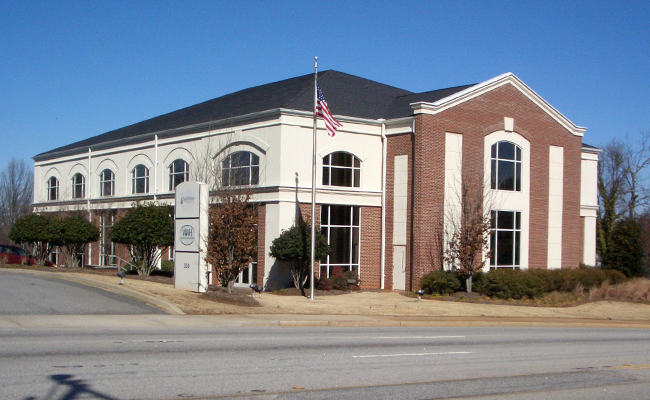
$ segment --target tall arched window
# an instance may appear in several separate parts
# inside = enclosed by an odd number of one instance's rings
[[[141,194],[149,192],[149,169],[145,166],[139,163],[132,171],[132,194]]]
[[[85,198],[85,177],[80,173],[76,173],[72,178],[72,197],[76,199]]]
[[[259,182],[259,156],[249,151],[240,151],[231,154],[226,157],[222,163],[222,185],[227,186],[257,185]]]
[[[115,191],[115,176],[113,172],[109,169],[104,169],[100,174],[100,196],[113,196]]]
[[[322,184],[326,185],[348,187],[360,187],[360,160],[355,156],[349,153],[343,152],[335,152],[328,155],[323,158],[323,173]]]
[[[495,143],[491,147],[491,188],[496,190],[521,191],[521,175],[522,153],[521,148],[513,143],[505,141]]]
[[[188,163],[181,159],[177,159],[169,165],[169,191],[174,190],[177,185],[184,182],[189,180],[189,167]]]
[[[59,194],[59,182],[57,178],[53,176],[49,178],[47,182],[47,186],[48,200],[52,201],[54,200],[58,200]]]

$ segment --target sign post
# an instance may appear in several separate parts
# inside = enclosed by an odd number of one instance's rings
[[[207,291],[210,281],[208,265],[205,260],[209,227],[208,217],[209,197],[208,187],[205,183],[193,182],[185,182],[176,186],[175,201],[174,273],[174,288],[188,290],[203,293]]]

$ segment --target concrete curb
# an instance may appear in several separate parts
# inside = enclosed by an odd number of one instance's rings
[[[53,278],[81,284],[93,287],[128,297],[144,303],[159,309],[173,315],[184,315],[185,313],[175,305],[164,300],[124,287],[118,284],[112,284],[92,279],[64,273],[55,273],[42,271],[21,269],[13,269],[5,268],[1,271],[5,271],[43,277]]]

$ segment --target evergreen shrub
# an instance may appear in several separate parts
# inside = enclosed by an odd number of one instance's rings
[[[425,291],[426,294],[433,294],[448,295],[460,290],[461,286],[461,282],[456,272],[438,270],[430,272],[422,277],[420,281],[420,288]]]

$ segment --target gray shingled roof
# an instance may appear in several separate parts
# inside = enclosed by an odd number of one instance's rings
[[[34,157],[35,161],[47,160],[63,154],[75,154],[106,143],[141,137],[146,140],[148,134],[246,115],[258,112],[282,108],[305,111],[313,111],[313,73],[239,91],[147,120],[42,153]],[[319,84],[328,102],[332,114],[369,119],[392,119],[413,115],[409,104],[418,101],[433,102],[474,85],[462,86],[421,93],[415,93],[337,71],[327,70],[319,74]]]

